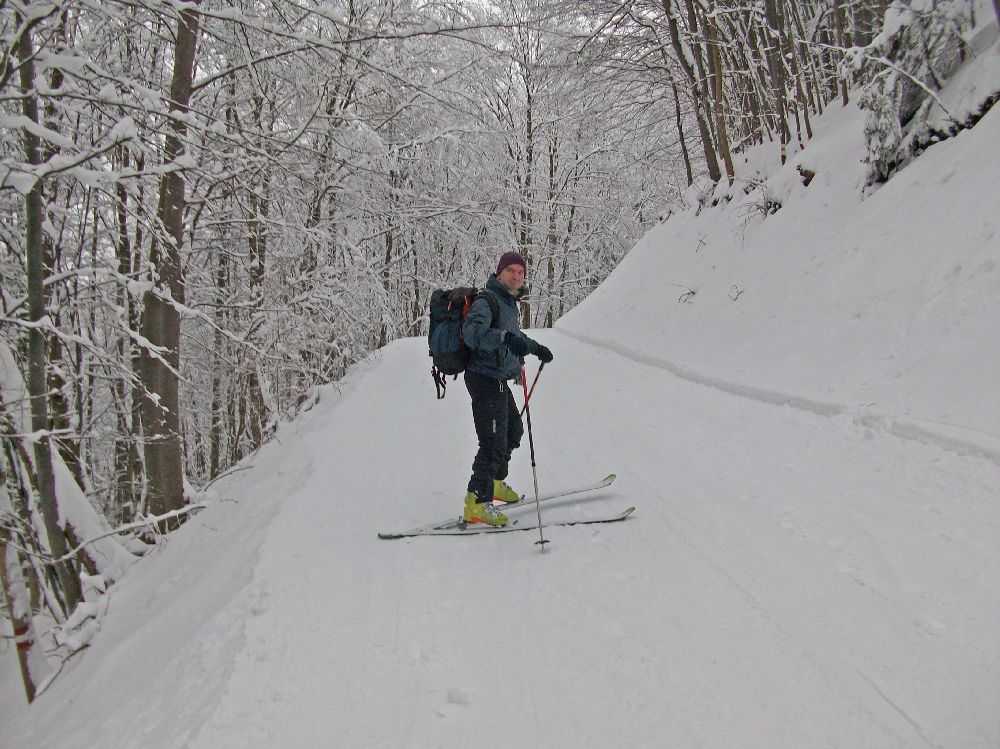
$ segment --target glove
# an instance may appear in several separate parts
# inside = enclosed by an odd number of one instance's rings
[[[549,348],[543,345],[538,344],[534,354],[541,362],[547,364],[553,360],[553,355]]]
[[[533,342],[522,334],[504,331],[503,338],[506,342],[510,352],[519,357],[523,357],[531,352]]]

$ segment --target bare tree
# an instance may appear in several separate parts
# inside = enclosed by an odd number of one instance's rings
[[[734,179],[734,168],[731,153],[725,115],[724,78],[721,49],[721,44],[714,16],[714,0],[709,0],[708,11],[710,18],[706,18],[704,24],[706,31],[706,40],[714,103],[717,144],[725,165],[728,182],[732,186]]]
[[[170,90],[169,111],[172,115],[164,141],[163,162],[168,168],[161,181],[157,219],[162,231],[152,234],[149,261],[156,288],[145,294],[142,322],[143,336],[156,351],[144,347],[141,362],[142,381],[145,390],[142,406],[145,458],[150,508],[157,516],[184,506],[183,467],[180,421],[179,385],[181,313],[177,306],[185,301],[181,254],[184,237],[185,181],[178,159],[185,153],[186,115],[191,95],[195,48],[198,32],[198,12],[190,6],[179,11],[177,24],[173,75]]]
[[[47,391],[47,352],[45,335],[48,319],[43,281],[45,276],[43,218],[43,181],[36,178],[24,198],[26,271],[28,298],[28,318],[31,324],[28,334],[29,363],[27,383],[30,400],[32,429],[39,435],[34,443],[35,470],[40,511],[44,522],[50,551],[57,558],[64,558],[69,550],[64,529],[61,525],[53,469]],[[38,125],[39,115],[35,94],[34,53],[30,23],[26,23],[17,45],[20,79],[22,113],[28,121]],[[73,610],[82,595],[78,577],[70,561],[55,564],[66,611]],[[42,163],[39,140],[31,128],[23,128],[22,135],[26,164],[36,167]]]
[[[694,63],[690,60],[681,36],[679,21],[673,9],[671,0],[662,0],[663,10],[665,14],[676,59],[688,80],[694,103],[694,116],[701,138],[706,165],[710,180],[718,182],[721,177],[716,151],[710,133],[706,112],[709,106],[709,98],[704,95],[701,83],[704,77],[697,74]]]
[[[33,572],[31,565],[21,550],[32,545],[30,539],[21,538],[14,530],[14,514],[10,497],[11,488],[8,483],[2,460],[0,460],[0,588],[6,601],[25,694],[29,703],[34,700],[38,688],[50,672],[35,629],[32,614],[29,580]]]

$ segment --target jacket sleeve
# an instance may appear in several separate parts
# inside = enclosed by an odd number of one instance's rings
[[[484,299],[477,299],[471,306],[463,325],[462,332],[465,343],[471,350],[496,351],[502,347],[501,336],[501,330],[497,328],[490,328],[492,316],[489,303]]]

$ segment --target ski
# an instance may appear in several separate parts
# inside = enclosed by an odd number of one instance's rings
[[[595,491],[610,486],[616,478],[616,474],[612,473],[595,483],[567,490],[562,490],[539,495],[538,503],[586,492]],[[528,504],[534,504],[534,498],[526,495],[522,495],[519,501],[508,503],[501,503],[497,505],[499,509],[504,510],[509,508],[522,506]]]
[[[443,520],[401,532],[378,533],[379,537],[385,539],[391,539],[419,535],[426,535],[428,531],[455,531],[462,522],[461,519],[453,516]],[[569,489],[561,490],[540,495],[538,499],[539,503],[606,488],[614,482],[616,474],[612,473],[597,482]],[[523,496],[519,501],[498,505],[502,510],[534,504],[534,498]],[[507,527],[513,530],[513,522]],[[529,526],[517,526],[518,530]],[[537,524],[529,527],[538,528]]]
[[[438,527],[424,527],[398,533],[379,533],[379,538],[388,540],[407,537],[426,536],[466,536],[538,529],[539,525],[535,520],[521,525],[516,521],[502,527],[495,527],[483,524],[466,524],[461,521],[450,521],[449,524]],[[543,527],[547,528],[565,526],[604,524],[622,521],[629,517],[635,510],[634,505],[619,513],[601,518],[569,520],[565,521],[544,522]]]

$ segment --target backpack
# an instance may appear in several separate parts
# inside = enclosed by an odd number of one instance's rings
[[[432,291],[430,302],[430,325],[428,337],[429,354],[432,359],[432,375],[436,387],[438,400],[444,398],[446,387],[445,377],[449,375],[455,377],[465,370],[471,358],[471,351],[462,338],[462,326],[473,302],[480,298],[486,299],[491,309],[491,327],[495,327],[499,312],[497,300],[490,294],[473,287],[460,287],[451,290],[439,289]]]

